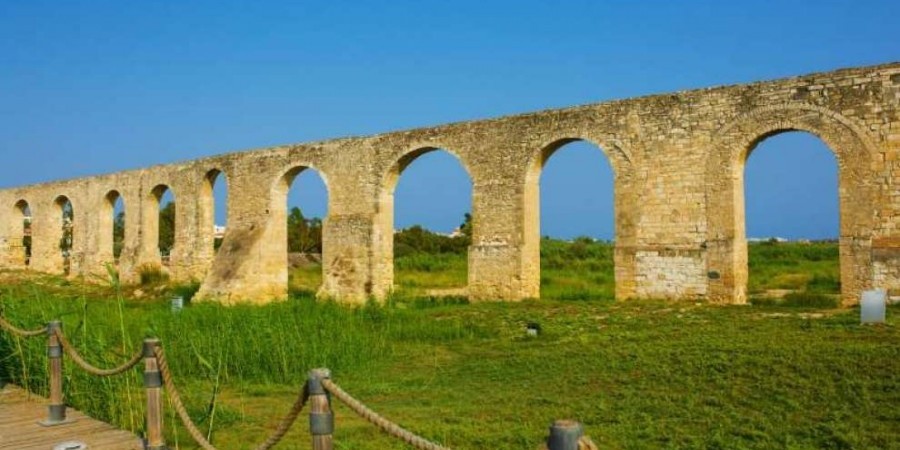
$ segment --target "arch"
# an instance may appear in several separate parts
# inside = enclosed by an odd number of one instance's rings
[[[613,178],[613,239],[616,249],[623,249],[627,247],[632,235],[631,227],[626,226],[630,221],[623,219],[632,215],[635,208],[634,204],[625,204],[622,199],[622,195],[625,190],[622,184],[624,172],[630,174],[631,157],[618,145],[613,145],[611,151],[591,139],[579,137],[557,137],[541,146],[531,154],[525,168],[523,179],[523,215],[524,219],[523,236],[523,254],[524,277],[535,285],[531,288],[531,292],[540,292],[540,282],[541,278],[540,257],[541,233],[540,180],[545,164],[559,150],[569,144],[576,142],[584,142],[598,149],[610,166]],[[629,272],[621,269],[627,266],[621,251],[614,251],[616,297],[626,298],[632,294],[624,289],[627,283],[622,283],[621,277],[626,276]]]
[[[435,151],[443,151],[455,157],[465,171],[471,180],[473,179],[471,170],[465,159],[455,152],[447,147],[434,144],[428,144],[426,145],[418,145],[407,148],[388,168],[381,177],[382,181],[379,187],[381,193],[388,193],[392,196],[400,177],[404,170],[418,158],[428,153]]]
[[[375,222],[376,233],[375,237],[376,255],[374,280],[375,284],[372,289],[376,295],[385,294],[394,288],[394,205],[394,195],[401,175],[405,169],[421,156],[436,151],[442,151],[454,157],[465,172],[473,187],[474,192],[475,180],[471,169],[465,158],[450,148],[436,143],[418,144],[408,147],[390,162],[386,169],[381,175],[378,189]],[[476,222],[473,226],[472,235],[476,235],[478,226]],[[473,207],[475,201],[469,200]],[[466,277],[471,280],[471,273]]]
[[[158,184],[150,190],[148,197],[147,212],[145,216],[144,237],[144,247],[150,262],[157,265],[168,265],[171,255],[175,253],[178,246],[177,231],[178,223],[176,211],[176,204],[177,198],[174,191],[167,184]],[[162,201],[168,192],[171,197],[171,207],[167,204],[162,206]],[[165,224],[160,221],[166,220]]]
[[[74,230],[75,222],[74,207],[70,199],[65,195],[59,195],[54,199],[54,204],[58,211],[60,219],[60,237],[58,243],[59,252],[62,258],[63,267],[63,273],[67,275],[71,274],[72,264],[72,253],[74,245]]]
[[[223,227],[227,226],[229,196],[228,191],[228,176],[224,171],[218,168],[212,168],[205,173],[201,189],[200,207],[201,221],[200,231],[201,233],[200,240],[207,249],[205,253],[215,254],[224,239],[224,229],[219,229],[219,214],[217,210],[218,200],[216,190],[219,185],[224,186],[224,202]]]
[[[747,158],[760,142],[769,137],[788,131],[804,131],[821,139],[835,155],[838,164],[840,224],[840,246],[842,299],[845,304],[852,303],[861,291],[870,286],[872,278],[870,256],[874,197],[867,174],[876,153],[868,135],[846,118],[837,113],[813,105],[795,104],[759,108],[738,117],[714,133],[706,169],[707,227],[706,246],[708,277],[708,296],[712,301],[728,303],[744,303],[747,298],[747,252],[744,203],[744,169]]]
[[[271,217],[271,229],[267,237],[271,245],[280,248],[277,252],[283,256],[277,268],[279,279],[284,281],[289,291],[322,291],[326,267],[322,263],[317,273],[310,274],[306,277],[300,277],[305,282],[292,281],[290,266],[291,251],[314,253],[316,249],[321,252],[320,261],[324,261],[327,248],[324,232],[327,223],[330,203],[330,190],[327,178],[324,173],[312,165],[308,164],[296,164],[284,168],[271,187],[271,206],[269,210]],[[308,171],[314,173],[321,181],[325,188],[326,200],[326,208],[325,215],[321,219],[321,223],[309,224],[314,229],[310,231],[320,239],[321,248],[291,249],[291,230],[288,225],[289,220],[294,219],[288,212],[289,195],[294,182],[301,174]],[[306,226],[309,222],[303,221],[296,226]]]
[[[98,251],[100,255],[99,260],[106,263],[112,263],[117,264],[124,240],[124,199],[118,190],[112,189],[105,195],[99,212],[100,216],[98,220],[99,226],[99,230],[98,241],[99,239]],[[117,203],[122,202],[122,217],[117,217]]]
[[[18,224],[13,225],[11,230],[13,234],[14,242],[12,246],[15,250],[13,252],[12,259],[14,266],[23,267],[27,267],[31,264],[32,242],[32,231],[33,213],[27,200],[21,198],[13,205],[12,217],[18,218]]]

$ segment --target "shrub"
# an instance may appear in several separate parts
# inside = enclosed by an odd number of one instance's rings
[[[147,264],[141,267],[139,272],[140,276],[140,284],[143,285],[161,284],[168,280],[168,274],[164,272],[162,268],[156,265]]]

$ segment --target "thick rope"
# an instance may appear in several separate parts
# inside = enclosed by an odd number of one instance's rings
[[[328,379],[322,379],[322,384],[326,390],[340,400],[360,416],[387,433],[407,443],[420,450],[450,450],[445,447],[429,441],[406,430],[397,424],[390,421],[373,411],[341,389],[341,388]]]
[[[176,388],[163,351],[162,346],[155,346],[154,352],[165,386],[166,391],[171,402],[182,422],[191,436],[199,446],[206,450],[217,450],[203,435],[191,419]],[[271,436],[264,442],[255,448],[257,450],[268,450],[280,442],[296,420],[309,398],[308,387],[306,383],[288,414],[283,418],[279,426]]]
[[[46,326],[40,329],[34,330],[27,330],[21,329],[13,325],[0,315],[0,327],[12,333],[21,337],[33,337],[46,334],[47,330]]]
[[[104,377],[118,375],[123,373],[135,367],[141,360],[143,356],[141,351],[138,352],[122,365],[111,369],[104,369],[98,368],[90,364],[80,355],[72,344],[62,332],[57,330],[56,335],[67,355],[81,368],[92,375]]]

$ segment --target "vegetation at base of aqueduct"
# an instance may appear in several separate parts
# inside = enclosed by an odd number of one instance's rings
[[[823,306],[837,305],[840,289],[840,272],[837,242],[820,242],[806,243],[769,241],[749,244],[749,261],[750,277],[748,286],[752,301],[759,303],[793,303]],[[412,227],[395,234],[395,283],[400,296],[428,296],[430,292],[462,290],[467,283],[467,236],[449,237],[433,233],[418,227]],[[542,298],[562,300],[612,299],[615,289],[613,251],[613,244],[583,237],[568,241],[544,238],[541,243],[541,288]],[[294,268],[291,274],[291,288],[296,293],[314,293],[321,282],[321,266],[313,264]]]
[[[805,302],[759,302],[751,306],[716,306],[699,303],[650,301],[613,302],[608,295],[569,296],[518,303],[469,303],[461,298],[431,298],[400,294],[385,305],[348,308],[300,294],[278,304],[224,308],[214,304],[193,304],[174,314],[165,298],[126,299],[113,287],[77,284],[60,278],[0,273],[3,313],[17,325],[32,327],[58,317],[71,339],[97,366],[114,366],[138,349],[142,337],[160,337],[192,415],[222,448],[250,448],[262,441],[289,407],[309,368],[330,366],[338,383],[381,413],[426,436],[454,448],[536,449],[551,420],[564,417],[582,420],[593,439],[604,448],[888,448],[898,442],[900,333],[893,320],[899,309],[890,307],[887,326],[859,326],[857,309],[783,306]],[[143,400],[139,370],[119,378],[99,379],[90,376],[66,363],[66,397],[72,405],[127,429],[142,431]],[[611,275],[611,246],[582,240],[571,243],[546,240],[542,251],[546,289],[553,293],[560,276],[605,290]],[[0,332],[0,376],[46,395],[45,339],[20,340]],[[770,244],[751,246],[751,263],[766,285],[780,284],[777,274],[791,267],[808,268],[832,259],[834,244]],[[337,404],[336,440],[343,449],[403,449],[404,445],[383,435]],[[175,448],[196,448],[167,408],[167,440]],[[288,436],[283,448],[309,448],[307,430],[302,418]],[[809,274],[803,283],[792,279],[793,286],[812,293],[827,285]],[[537,321],[543,330],[537,338],[525,337],[525,325]],[[398,256],[398,278],[422,261],[404,263]],[[595,280],[583,279],[587,270],[599,271]],[[769,264],[779,266],[763,277]],[[786,262],[801,254],[807,260]]]

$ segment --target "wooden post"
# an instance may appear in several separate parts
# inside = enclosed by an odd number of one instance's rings
[[[550,426],[550,434],[547,443],[548,450],[578,450],[579,446],[579,441],[583,435],[583,428],[581,424],[575,421],[569,420],[557,420]]]
[[[47,351],[48,349],[48,357],[50,394],[47,419],[38,423],[44,426],[52,426],[66,423],[66,408],[63,397],[63,378],[62,371],[63,363],[62,359],[63,355],[63,350],[57,334],[62,329],[62,325],[60,321],[50,321],[47,328],[48,338]]]
[[[162,379],[154,350],[159,344],[158,339],[145,339],[143,343],[143,353],[145,365],[144,376],[144,384],[146,395],[146,417],[147,425],[146,450],[166,450],[163,434],[163,422],[161,390],[162,386]]]
[[[329,369],[314,369],[309,373],[308,384],[307,386],[309,394],[310,412],[310,432],[312,436],[312,444],[313,450],[333,450],[333,440],[334,418],[330,405],[330,398],[320,380],[331,378]]]

